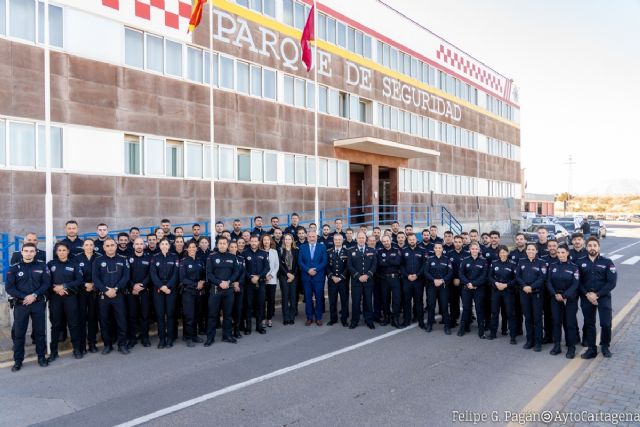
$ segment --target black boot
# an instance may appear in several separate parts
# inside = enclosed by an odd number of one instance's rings
[[[591,359],[596,357],[597,355],[597,349],[595,348],[588,348],[581,356],[582,359]]]
[[[601,346],[601,352],[603,356],[603,357],[607,358],[611,358],[612,356],[612,355],[611,351],[610,351],[608,346]]]
[[[568,359],[573,359],[575,356],[575,346],[569,346],[567,350],[567,352],[565,356]]]
[[[457,333],[457,336],[461,337],[464,336],[465,332],[465,326],[464,322],[461,322]]]
[[[248,319],[247,321],[246,319],[245,330],[245,335],[250,335],[252,332],[252,320]]]
[[[554,347],[550,350],[549,354],[553,355],[557,355],[561,353],[562,352],[560,343],[554,343]]]
[[[242,338],[242,336],[240,332],[238,327],[235,327],[233,331],[233,337],[237,339]]]

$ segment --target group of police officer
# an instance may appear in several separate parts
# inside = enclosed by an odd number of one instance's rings
[[[550,355],[560,354],[563,331],[567,348],[566,358],[573,358],[580,335],[576,314],[580,305],[584,320],[582,345],[587,347],[581,358],[596,357],[596,311],[600,319],[602,356],[610,357],[612,311],[610,294],[616,284],[616,268],[611,260],[600,255],[599,240],[592,237],[586,243],[581,232],[572,235],[572,249],[549,239],[545,227],[538,228],[538,243],[527,243],[523,234],[517,233],[512,251],[500,243],[500,232],[480,233],[474,229],[456,236],[448,230],[439,238],[437,225],[422,231],[420,240],[410,224],[401,229],[396,220],[389,229],[344,228],[340,219],[318,231],[314,223],[304,228],[295,212],[287,228],[281,228],[277,217],[271,218],[271,230],[264,229],[261,217],[254,217],[254,229],[243,230],[241,220],[234,220],[230,231],[219,221],[211,238],[201,234],[200,224],[193,224],[188,241],[182,227],[171,228],[170,220],[162,219],[161,226],[143,240],[136,226],[112,239],[105,224],[98,224],[96,239],[80,239],[76,220],[65,223],[66,237],[55,244],[53,259],[47,263],[44,251],[37,249],[37,234],[28,232],[21,249],[12,258],[5,286],[13,308],[14,372],[22,368],[26,332],[30,318],[39,366],[46,366],[58,357],[58,344],[69,330],[74,357],[80,359],[88,352],[96,353],[98,324],[104,345],[102,354],[110,354],[116,341],[119,353],[126,354],[138,343],[150,347],[149,324],[155,319],[158,329],[158,348],[172,347],[178,335],[178,318],[183,320],[183,338],[191,348],[199,342],[211,347],[221,323],[223,342],[233,343],[253,330],[252,323],[256,319],[256,332],[263,334],[272,323],[275,282],[280,284],[284,325],[294,324],[300,295],[304,295],[308,325],[322,325],[325,278],[328,291],[331,326],[339,322],[352,329],[359,325],[361,314],[367,327],[375,329],[374,323],[403,328],[416,321],[421,329],[432,333],[439,311],[445,334],[450,335],[453,328],[458,327],[457,336],[466,334],[475,320],[480,339],[496,339],[500,323],[502,335],[510,335],[510,344],[516,344],[524,322],[525,348],[540,352],[542,344],[553,343]],[[319,249],[327,252],[313,268],[301,254],[305,244],[312,254]],[[51,325],[51,341],[48,359],[46,355],[45,307],[48,300]],[[322,294],[312,292],[308,281],[320,269]]]

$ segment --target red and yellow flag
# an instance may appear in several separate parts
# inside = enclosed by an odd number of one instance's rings
[[[193,32],[195,28],[199,25],[201,20],[203,11],[203,7],[207,2],[209,0],[192,0],[192,10],[188,28],[188,33]]]

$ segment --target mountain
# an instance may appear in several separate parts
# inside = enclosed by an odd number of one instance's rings
[[[640,195],[640,179],[630,178],[624,179],[606,179],[596,183],[586,192],[580,194],[591,195],[631,195],[636,194]]]

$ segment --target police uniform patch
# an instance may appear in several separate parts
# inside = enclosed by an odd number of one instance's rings
[[[616,273],[616,267],[612,266],[611,265],[610,270],[612,273]]]
[[[557,269],[555,268],[553,268],[552,272],[555,273],[557,272]]]
[[[499,267],[496,266],[494,269],[495,271],[499,271]]]
[[[386,257],[386,254],[384,253],[381,254],[382,257]]]
[[[66,272],[67,271],[69,271],[73,272],[74,270],[74,268],[72,267],[65,267]]]
[[[356,256],[356,252],[354,252],[353,251],[352,256]]]
[[[20,277],[22,277],[24,274],[25,273],[21,271],[16,274]]]
[[[156,265],[157,267],[160,266],[160,262],[156,262]]]
[[[52,272],[55,272],[56,270],[56,266],[52,266],[51,269]]]
[[[79,263],[80,268],[81,267],[84,267],[85,263],[84,265],[84,262],[83,262]]]
[[[431,266],[435,266],[436,265],[434,261],[433,263],[432,261]]]
[[[106,262],[102,262],[101,265],[101,267],[106,267],[107,265],[107,263]]]
[[[248,256],[247,259],[249,262],[251,260],[251,256]]]
[[[585,264],[584,262],[581,266],[581,267],[586,268],[587,266],[586,262]]]
[[[132,256],[129,260],[130,263],[133,263],[134,262],[134,258]]]
[[[216,258],[215,261],[216,264],[219,264],[220,263],[220,259]]]

